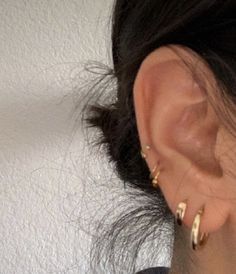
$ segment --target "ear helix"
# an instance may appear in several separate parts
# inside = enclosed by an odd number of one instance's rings
[[[152,184],[154,188],[158,188],[159,183],[158,179],[160,175],[161,171],[157,169],[159,168],[158,167],[156,164],[150,173],[150,179],[152,179]],[[147,159],[148,157],[148,156],[142,149],[141,151],[141,155],[143,159]],[[149,151],[151,150],[151,147],[148,145],[146,145],[145,148],[148,152]]]

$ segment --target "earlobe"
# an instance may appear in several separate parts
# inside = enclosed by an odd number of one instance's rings
[[[215,154],[219,129],[219,122],[213,109],[208,101],[206,91],[202,90],[182,61],[179,56],[174,53],[168,48],[161,48],[149,55],[145,60],[139,70],[134,86],[134,97],[135,111],[139,135],[141,145],[149,144],[152,149],[148,153],[148,157],[145,159],[151,172],[154,166],[158,163],[161,171],[158,178],[158,184],[161,188],[170,209],[175,214],[179,204],[183,201],[188,200],[188,208],[183,223],[191,228],[195,217],[200,208],[205,207],[204,213],[201,218],[201,228],[208,232],[212,232],[218,229],[226,222],[229,212],[229,203],[223,202],[218,203],[220,210],[214,212],[213,206],[217,202],[210,197],[213,191],[217,192],[222,190],[222,169],[220,163]],[[189,60],[194,60],[189,57]]]

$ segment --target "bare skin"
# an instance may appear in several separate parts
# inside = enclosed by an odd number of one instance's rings
[[[193,54],[185,49],[175,46],[175,50],[165,47],[156,50],[147,57],[140,68],[134,87],[134,98],[137,123],[141,146],[150,145],[151,149],[146,160],[151,172],[158,161],[161,172],[159,179],[159,185],[170,209],[174,215],[178,204],[187,199],[188,203],[186,214],[183,221],[183,226],[177,229],[172,265],[170,274],[207,274],[211,273],[220,274],[236,273],[236,176],[235,172],[236,154],[236,138],[229,131],[221,119],[224,119],[222,113],[217,111],[209,98],[215,98],[215,104],[220,104],[220,98],[216,97],[216,82],[209,68]],[[190,234],[194,218],[201,206],[204,206],[204,213],[201,219],[200,231],[210,234],[209,240],[202,250],[193,251],[190,247]],[[196,72],[203,72],[205,90],[183,64],[182,60],[176,50],[180,53],[182,58],[187,58],[194,66]]]

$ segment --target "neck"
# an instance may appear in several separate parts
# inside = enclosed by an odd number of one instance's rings
[[[170,274],[200,274],[207,274],[211,273],[218,274],[232,273],[235,268],[236,256],[236,222],[231,219],[230,218],[221,230],[211,234],[206,244],[202,249],[195,251],[191,250],[189,237],[190,231],[182,227],[180,228],[176,228],[174,249],[172,262],[172,266]]]

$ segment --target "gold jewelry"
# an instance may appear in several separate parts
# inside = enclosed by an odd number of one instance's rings
[[[193,250],[196,250],[204,246],[207,241],[209,237],[209,234],[205,233],[200,233],[200,229],[201,217],[204,211],[204,208],[203,208],[199,210],[194,219],[191,232],[191,245]]]
[[[155,166],[150,173],[150,179],[153,179],[155,177],[153,175],[157,169],[157,165],[155,165]]]
[[[157,169],[157,164],[153,169],[150,174],[150,179],[152,179],[152,181],[153,187],[157,188],[159,183],[158,179],[161,171],[159,170],[155,176],[153,175]],[[147,158],[147,154],[142,150],[141,149],[141,154],[142,158],[146,159]],[[151,150],[151,149],[150,145],[146,145],[145,148],[147,151]]]
[[[160,169],[154,177],[152,181],[152,184],[154,188],[157,188],[159,184],[159,183],[158,179],[161,172]]]
[[[142,158],[146,159],[147,158],[147,154],[142,150],[141,149],[141,154]],[[148,145],[145,146],[146,150],[150,150],[152,148]]]
[[[141,155],[144,160],[145,158],[146,160],[147,156],[141,149]]]
[[[187,205],[186,201],[179,203],[177,207],[175,218],[177,224],[181,226],[183,222],[184,217],[186,212]]]

